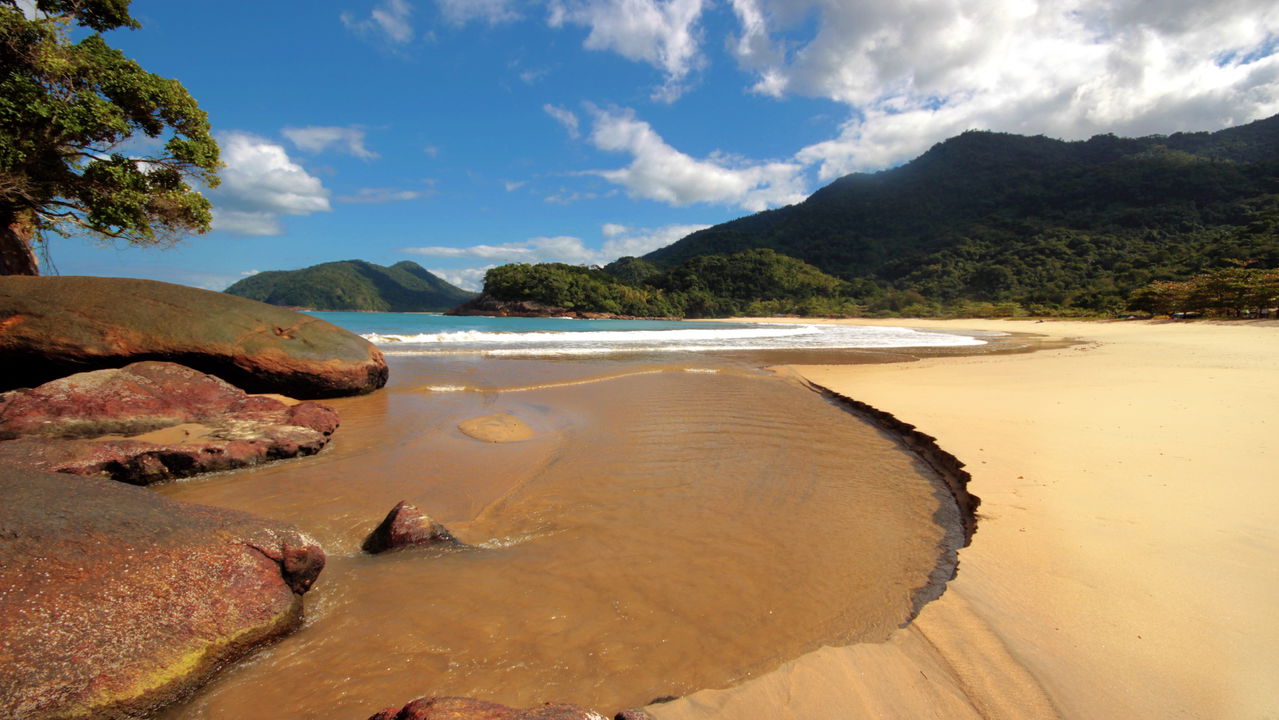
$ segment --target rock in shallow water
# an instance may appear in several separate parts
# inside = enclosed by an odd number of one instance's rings
[[[74,717],[113,718],[147,714],[204,682],[218,667],[295,628],[302,618],[302,598],[325,565],[323,549],[292,526],[242,513],[169,500],[143,489],[114,482],[9,468],[0,472],[0,671],[0,717],[15,720]]]
[[[300,398],[334,397],[368,392],[385,385],[388,370],[381,352],[363,338],[317,318],[232,295],[154,281],[116,278],[0,276],[0,364],[9,369],[0,378],[0,389],[28,387],[80,371],[121,366],[140,360],[164,360],[177,362],[217,376],[251,392],[277,392]]]
[[[379,526],[367,537],[362,546],[363,551],[373,554],[412,547],[449,547],[456,548],[465,547],[447,529],[414,506],[402,500],[388,514]]]
[[[219,379],[173,363],[140,361],[124,368],[86,372],[53,381],[36,388],[0,394],[0,463],[22,465],[40,470],[104,477],[141,485],[207,471],[231,469],[274,459],[311,454],[323,448],[338,425],[338,416],[331,408],[309,401],[290,406],[274,398],[251,396]]]
[[[602,715],[572,705],[548,704],[531,708],[519,709],[471,698],[446,697],[442,698],[431,697],[417,699],[400,709],[388,708],[372,716],[367,720],[606,720]],[[650,720],[644,715],[631,715],[632,720]]]

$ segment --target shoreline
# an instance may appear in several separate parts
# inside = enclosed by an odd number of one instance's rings
[[[904,320],[833,321],[929,329],[1031,332],[1083,343],[1029,353],[994,353],[919,358],[915,363],[787,366],[807,381],[912,423],[968,466],[973,493],[983,498],[978,529],[944,595],[886,643],[824,648],[731,689],[704,691],[648,709],[660,720],[846,717],[1092,718],[1096,717],[1267,718],[1279,713],[1270,670],[1279,663],[1279,620],[1272,607],[1279,584],[1279,476],[1267,451],[1279,398],[1274,358],[1279,357],[1279,322],[1236,323],[1133,321]]]

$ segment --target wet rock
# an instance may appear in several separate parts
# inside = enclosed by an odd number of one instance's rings
[[[119,367],[141,360],[163,360],[177,362],[217,376],[251,392],[275,392],[306,399],[366,393],[385,385],[387,366],[380,351],[360,337],[317,318],[232,295],[154,281],[113,278],[0,276],[0,365],[8,370],[0,376],[0,390],[29,387],[84,370]]]
[[[243,513],[173,501],[144,489],[102,480],[8,468],[0,471],[0,617],[0,717],[15,720],[74,717],[111,718],[145,716],[203,683],[221,666],[294,629],[302,621],[302,593],[312,586],[325,563],[322,549],[294,527]]]
[[[518,709],[494,703],[468,698],[449,697],[441,698],[432,697],[417,699],[400,709],[388,708],[372,716],[367,720],[606,720],[597,713],[570,705],[548,704],[532,708]]]
[[[411,547],[465,547],[447,529],[411,504],[401,500],[388,514],[382,522],[365,540],[362,546],[363,551],[374,554]]]
[[[108,478],[136,484],[146,484],[207,471],[231,469],[276,459],[312,454],[323,448],[338,425],[338,415],[329,407],[309,401],[291,405],[273,398],[249,395],[217,378],[174,363],[147,361],[118,369],[96,370],[55,380],[35,388],[0,394],[0,464],[24,466],[39,470]]]

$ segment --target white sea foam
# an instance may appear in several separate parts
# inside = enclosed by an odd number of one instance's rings
[[[361,336],[376,344],[504,344],[508,343],[557,345],[565,342],[586,341],[593,343],[624,343],[634,345],[658,343],[701,341],[720,342],[738,339],[791,337],[821,333],[820,327],[809,325],[777,325],[746,328],[717,329],[713,327],[690,329],[633,331],[557,332],[487,332],[474,330],[406,335],[392,335],[368,334]]]
[[[667,329],[583,331],[489,332],[474,330],[412,334],[367,334],[362,336],[380,346],[387,355],[423,355],[453,353],[474,353],[493,356],[577,356],[642,352],[695,352],[740,350],[897,348],[918,347],[970,346],[986,344],[980,337],[916,330],[911,328],[799,323],[719,327],[713,324]]]

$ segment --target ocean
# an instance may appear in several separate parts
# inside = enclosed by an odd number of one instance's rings
[[[492,356],[602,355],[624,353],[864,349],[926,347],[959,347],[985,345],[987,341],[979,336],[922,331],[909,328],[804,323],[709,323],[674,321],[616,320],[588,320],[568,318],[519,318],[459,317],[417,313],[311,312],[315,316],[362,335],[389,356],[412,356],[443,354],[477,354]]]

